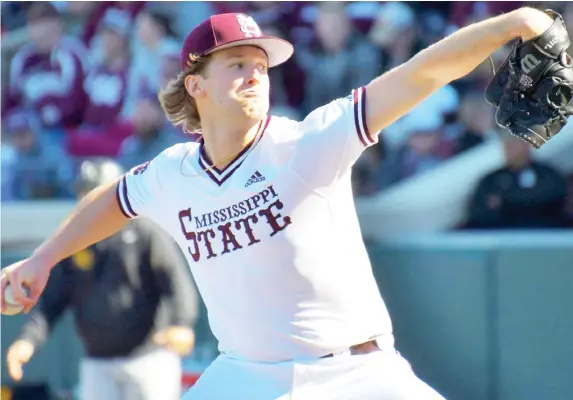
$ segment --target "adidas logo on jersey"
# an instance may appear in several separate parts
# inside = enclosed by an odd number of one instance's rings
[[[246,187],[247,187],[255,183],[265,181],[265,177],[257,170],[246,183],[245,186]]]

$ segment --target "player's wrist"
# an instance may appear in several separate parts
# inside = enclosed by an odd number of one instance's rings
[[[40,248],[33,252],[29,259],[29,260],[42,266],[45,266],[46,269],[51,270],[59,261],[58,257],[52,252],[45,248]]]
[[[543,11],[534,8],[524,7],[513,12],[513,19],[516,28],[515,37],[520,37],[524,42],[540,36],[548,30],[552,26],[554,19],[551,15]]]

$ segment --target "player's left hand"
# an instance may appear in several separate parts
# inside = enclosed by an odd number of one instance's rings
[[[546,13],[554,18],[553,24],[541,35],[524,42],[518,41],[507,58],[486,89],[486,100],[496,107],[496,122],[513,134],[526,141],[536,148],[539,148],[561,131],[573,113],[573,61],[566,51],[570,43],[570,39],[563,18],[549,9]]]
[[[156,333],[153,338],[154,342],[159,345],[167,348],[177,353],[181,356],[185,356],[191,352],[195,343],[195,336],[193,330],[184,326],[170,326]]]

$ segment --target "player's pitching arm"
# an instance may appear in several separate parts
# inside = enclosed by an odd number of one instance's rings
[[[58,230],[39,247],[33,253],[30,257],[6,268],[2,272],[2,298],[6,284],[10,283],[12,288],[15,300],[24,305],[26,313],[35,304],[46,285],[49,276],[50,270],[62,260],[91,245],[110,236],[123,228],[129,220],[120,210],[116,196],[117,181],[101,186],[93,190],[83,198],[67,218],[63,221]],[[28,299],[21,287],[24,282],[32,289]]]
[[[530,8],[522,8],[512,12],[478,22],[463,28],[420,52],[407,62],[391,70],[374,80],[367,86],[366,121],[371,133],[378,132],[407,113],[419,103],[438,89],[452,81],[467,75],[496,50],[511,40],[520,37],[525,41],[540,35],[551,26],[553,19],[542,11]]]
[[[122,229],[129,220],[121,212],[117,201],[116,192],[118,182],[114,181],[94,189],[83,198],[72,212],[64,221],[55,234],[33,253],[46,260],[51,266],[87,247],[108,237]]]

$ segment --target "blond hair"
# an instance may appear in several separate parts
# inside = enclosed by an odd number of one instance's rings
[[[190,55],[190,60],[187,64],[186,68],[178,74],[176,78],[170,81],[165,88],[160,91],[158,96],[161,106],[170,122],[175,126],[180,126],[186,133],[201,132],[201,124],[200,117],[195,100],[189,94],[185,86],[185,81],[187,76],[197,74],[204,74],[204,71],[210,60],[210,56],[200,57]]]

